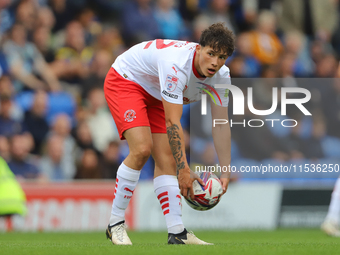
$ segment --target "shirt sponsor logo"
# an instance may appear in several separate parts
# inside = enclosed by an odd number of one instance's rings
[[[174,99],[178,99],[178,95],[176,95],[169,93],[165,90],[163,90],[162,93],[163,94],[169,97]]]
[[[166,90],[169,92],[173,92],[176,88],[178,83],[178,78],[172,75],[169,75],[168,73],[165,83]]]
[[[132,122],[136,117],[136,112],[134,110],[130,109],[128,110],[124,113],[124,117],[126,122]]]

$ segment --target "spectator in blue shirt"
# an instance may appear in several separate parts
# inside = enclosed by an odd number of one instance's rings
[[[36,179],[41,177],[40,173],[38,169],[33,160],[29,157],[29,153],[30,147],[27,135],[17,134],[19,135],[14,135],[11,139],[11,159],[8,164],[13,173],[19,178],[30,179]]]
[[[128,2],[124,8],[122,16],[123,36],[125,40],[128,47],[132,46],[139,42],[144,41],[155,39],[161,37],[150,3],[150,0],[133,0],[135,1]]]
[[[20,122],[13,119],[11,117],[12,100],[10,96],[11,95],[1,94],[0,97],[0,135],[4,136],[9,137],[16,134],[22,133],[24,130],[23,126]]]
[[[157,4],[155,9],[154,14],[156,20],[163,37],[163,38],[172,39],[184,39],[184,38],[187,34],[183,21],[177,10],[173,9],[175,2],[174,0],[157,0]]]

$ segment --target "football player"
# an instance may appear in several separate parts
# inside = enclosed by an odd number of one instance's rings
[[[183,104],[194,102],[201,99],[202,89],[215,97],[216,104],[211,104],[212,118],[217,119],[228,119],[228,92],[224,89],[215,88],[215,84],[230,84],[230,76],[229,69],[225,64],[226,59],[234,52],[234,37],[232,32],[221,23],[215,23],[202,32],[199,44],[190,42],[158,39],[137,44],[122,54],[116,59],[106,77],[104,85],[105,96],[109,107],[118,129],[121,139],[126,139],[129,147],[129,153],[118,169],[111,215],[106,234],[113,244],[124,245],[132,244],[125,230],[125,211],[132,196],[140,176],[140,171],[151,154],[155,161],[154,178],[154,190],[163,210],[168,230],[168,244],[208,244],[186,230],[181,219],[181,202],[180,192],[185,198],[190,193],[193,199],[192,181],[197,180],[203,185],[202,180],[192,175],[186,158],[184,140],[182,127],[180,122]],[[220,165],[228,167],[230,163],[230,151],[231,137],[229,124],[213,128],[212,134]],[[231,173],[222,173],[220,179],[225,193],[227,189]]]

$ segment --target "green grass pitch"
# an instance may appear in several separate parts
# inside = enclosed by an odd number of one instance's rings
[[[110,241],[105,239],[105,233],[92,232],[90,233],[63,233],[57,232],[43,233],[20,233],[16,232],[8,233],[0,233],[0,255],[51,255],[58,254],[62,255],[75,254],[84,255],[115,254],[119,255],[132,254],[153,254],[157,255],[170,254],[205,254],[212,255],[216,254],[237,255],[241,254],[262,255],[272,254],[279,255],[298,255],[303,254],[307,255],[316,254],[328,255],[335,254],[340,254],[340,238],[334,238],[324,235],[320,230],[312,229],[281,229],[274,231],[232,231],[228,232],[214,231],[195,231],[196,236],[208,242],[213,242],[215,246],[203,246],[187,245],[175,246],[166,244],[167,238],[167,232],[129,232],[129,236],[133,243],[133,246],[125,247],[112,245]]]

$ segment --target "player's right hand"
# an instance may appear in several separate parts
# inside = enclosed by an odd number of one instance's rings
[[[202,185],[204,186],[205,185],[203,181],[193,172],[189,169],[183,169],[179,171],[178,178],[179,187],[182,195],[186,198],[188,198],[188,193],[190,190],[190,196],[193,201],[194,199],[194,194],[193,187],[192,183],[196,180]]]

